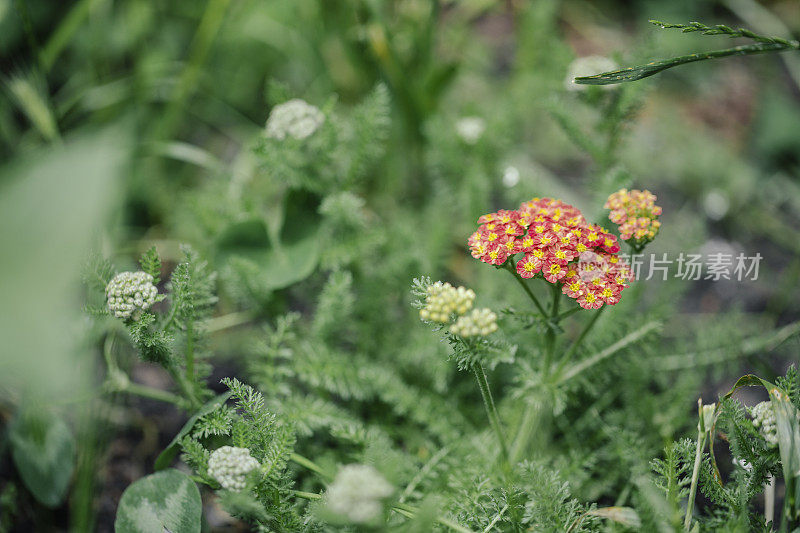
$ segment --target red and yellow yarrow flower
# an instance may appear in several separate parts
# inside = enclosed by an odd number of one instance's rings
[[[660,228],[660,223],[657,219],[662,213],[661,207],[655,205],[656,196],[649,191],[621,189],[609,196],[604,207],[611,210],[608,218],[618,226],[621,238],[626,242],[631,241],[636,246],[642,246],[654,239]]]
[[[503,210],[481,216],[478,220],[479,228],[469,237],[468,242],[472,256],[492,265],[501,266],[522,252],[523,257],[516,262],[516,271],[521,278],[540,277],[551,283],[561,286],[564,294],[576,300],[582,307],[595,309],[618,303],[621,293],[632,279],[628,266],[616,255],[620,249],[617,238],[604,228],[588,223],[578,209],[559,200],[544,198],[535,198],[524,203],[515,211]]]

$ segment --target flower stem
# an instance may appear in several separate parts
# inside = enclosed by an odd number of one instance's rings
[[[302,466],[316,473],[325,479],[329,480],[333,478],[328,472],[318,465],[312,461],[296,453],[292,453],[290,456],[290,460],[301,466]]]
[[[555,346],[556,333],[553,327],[549,327],[546,333],[545,340],[544,374],[547,378],[550,373],[550,369],[552,362],[553,354]],[[552,325],[559,313],[560,293],[560,284],[553,284],[552,287],[553,299],[549,316],[549,321]]]
[[[517,273],[509,260],[505,264],[506,268],[518,282],[529,297],[535,305],[541,314],[543,319],[547,317],[547,314],[539,301],[525,282]]]
[[[704,447],[707,431],[703,424],[703,415],[702,400],[698,400],[698,407],[700,418],[700,424],[698,428],[698,433],[695,458],[691,481],[690,492],[685,515],[684,526],[685,530],[689,530],[691,525],[693,509],[697,488],[702,457],[702,451]]]
[[[575,352],[580,346],[585,338],[594,326],[602,313],[608,306],[604,306],[595,312],[590,320],[575,340],[564,353],[560,362],[557,373],[560,373],[571,359]]]
[[[118,392],[124,392],[142,397],[156,400],[175,405],[179,407],[184,407],[185,403],[182,398],[172,393],[149,387],[132,382],[130,382]]]
[[[476,377],[482,396],[490,423],[497,436],[501,449],[504,466],[507,470],[510,470],[509,455],[508,448],[499,417],[488,383],[483,367],[478,363],[472,364],[472,369]]]

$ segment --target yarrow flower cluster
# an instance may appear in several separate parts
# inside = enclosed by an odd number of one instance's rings
[[[245,488],[247,474],[260,466],[259,462],[251,456],[248,448],[242,448],[227,446],[223,446],[212,452],[208,462],[208,474],[222,485],[223,488],[232,491],[239,492]]]
[[[598,309],[605,304],[614,305],[619,301],[621,293],[633,278],[632,270],[617,254],[621,248],[615,236],[602,227],[588,223],[578,209],[561,201],[547,198],[535,198],[513,211],[503,210],[481,216],[478,220],[479,228],[467,239],[472,256],[492,265],[501,266],[518,254],[525,254],[516,264],[516,271],[523,278],[542,277],[552,284],[562,284],[562,293],[577,300],[581,307]]]
[[[420,317],[425,320],[442,323],[446,323],[450,321],[450,317],[452,313],[462,315],[472,308],[475,297],[474,291],[461,287],[455,288],[451,284],[444,282],[438,281],[428,287],[425,305],[420,311]]]
[[[369,465],[351,464],[341,468],[333,481],[328,488],[326,495],[326,505],[329,510],[353,523],[363,524],[375,521],[381,514],[383,510],[383,500],[394,494],[394,488],[376,469]]]
[[[605,204],[605,208],[610,209],[609,219],[618,226],[621,238],[625,241],[632,241],[634,245],[641,246],[653,240],[658,232],[661,224],[657,218],[662,214],[662,208],[655,205],[656,196],[649,191],[621,189],[610,196]]]
[[[758,404],[751,408],[751,414],[753,418],[753,424],[771,447],[777,446],[778,442],[776,420],[772,404],[769,400]]]
[[[450,329],[451,333],[464,337],[479,336],[486,336],[494,332],[498,329],[497,322],[497,316],[494,312],[487,308],[475,309],[470,313],[459,317]]]
[[[266,136],[280,140],[290,137],[297,139],[305,139],[314,133],[325,122],[325,116],[318,108],[300,99],[292,99],[273,108],[266,123]]]
[[[118,274],[110,281],[106,287],[107,307],[114,316],[118,318],[128,319],[137,315],[142,311],[150,308],[157,298],[158,292],[156,287],[153,283],[154,279],[150,274],[142,271],[136,272],[123,272]]]

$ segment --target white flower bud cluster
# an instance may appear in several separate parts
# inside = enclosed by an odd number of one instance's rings
[[[116,275],[106,286],[107,305],[109,310],[115,317],[127,319],[149,308],[156,300],[158,292],[151,275],[142,271],[136,272],[123,272]]]
[[[209,458],[208,467],[208,474],[222,485],[225,489],[238,492],[244,489],[246,485],[246,477],[249,472],[256,469],[260,466],[259,462],[254,458],[250,456],[250,452],[248,448],[242,448],[227,446],[222,446],[213,452]]]
[[[497,316],[494,312],[487,308],[475,309],[469,314],[461,317],[450,327],[451,333],[464,337],[479,336],[486,336],[494,332],[498,329],[497,322]]]
[[[275,106],[271,111],[266,124],[266,136],[280,140],[290,137],[297,139],[304,139],[312,135],[325,122],[325,116],[318,108],[300,99],[292,99],[282,104]]]
[[[420,310],[420,319],[443,323],[449,322],[451,313],[455,313],[462,315],[472,308],[475,297],[474,291],[463,286],[456,288],[445,282],[438,281],[427,288],[426,306]]]
[[[328,488],[326,495],[326,505],[329,510],[353,523],[363,524],[372,522],[380,516],[383,510],[383,504],[382,500],[392,495],[395,489],[373,466],[358,464],[351,464],[341,468],[334,480]]]
[[[753,424],[771,447],[777,446],[778,440],[775,414],[770,401],[764,401],[751,408],[751,414],[753,418]]]

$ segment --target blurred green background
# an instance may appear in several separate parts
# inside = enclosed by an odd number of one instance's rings
[[[668,316],[665,338],[690,344],[691,331],[721,328],[716,341],[797,321],[800,303],[800,61],[798,53],[734,58],[683,66],[639,82],[611,89],[575,90],[567,81],[570,63],[577,57],[601,54],[624,66],[700,50],[726,48],[729,40],[660,30],[646,21],[726,23],[781,37],[800,33],[800,5],[795,1],[553,1],[294,0],[290,1],[215,0],[184,2],[149,0],[0,0],[0,313],[2,418],[7,421],[20,399],[19,389],[37,389],[48,401],[75,402],[99,380],[95,335],[81,314],[80,267],[92,251],[112,258],[122,270],[153,243],[169,264],[178,260],[178,243],[189,242],[221,270],[221,313],[253,310],[266,321],[287,310],[306,310],[329,270],[353,269],[362,300],[360,318],[373,317],[364,351],[404,342],[389,328],[408,314],[405,294],[412,275],[465,281],[492,301],[508,306],[509,287],[463,253],[477,216],[537,196],[561,197],[600,222],[604,197],[621,185],[651,189],[664,207],[663,226],[654,253],[725,249],[765,256],[758,281],[750,283],[648,283],[638,288],[639,310]],[[336,221],[320,205],[343,190],[362,198],[367,229],[355,234],[355,241],[380,242],[373,253],[335,233],[325,235],[330,245],[349,245],[307,265],[305,277],[279,287],[266,282],[242,295],[243,273],[231,271],[222,252],[229,225],[255,212],[265,216],[276,234],[297,220],[332,228]],[[362,102],[386,97],[390,112],[380,136],[350,137],[348,158],[369,161],[350,181],[335,171],[357,163],[328,160],[331,177],[315,167],[312,184],[282,188],[289,172],[258,153],[258,141],[271,107],[296,96],[357,124]],[[706,365],[683,389],[711,395],[744,371],[780,372],[797,353],[796,340],[781,357],[731,352],[704,383]],[[89,526],[96,496],[89,488],[68,519],[55,515],[53,523]],[[213,349],[235,371],[245,366],[236,339]],[[457,133],[460,119],[478,116],[486,129],[471,143]],[[695,399],[687,397],[672,421],[655,442],[684,426]],[[410,356],[401,365],[407,370],[417,364]]]

